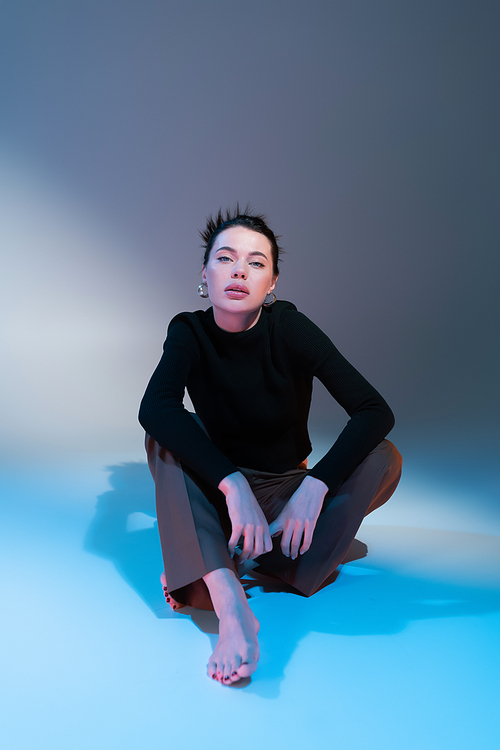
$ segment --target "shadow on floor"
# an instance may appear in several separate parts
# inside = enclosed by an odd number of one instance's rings
[[[84,549],[90,553],[111,561],[123,578],[157,616],[162,617],[171,616],[166,613],[160,578],[163,567],[161,551],[157,528],[154,489],[154,485],[146,463],[140,462],[131,462],[120,465],[107,467],[111,489],[98,497],[94,516],[85,536]]]

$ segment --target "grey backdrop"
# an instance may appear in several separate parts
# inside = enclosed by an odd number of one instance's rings
[[[395,411],[397,424],[391,436],[411,469],[412,456],[426,453],[420,468],[446,465],[450,481],[493,472],[497,460],[499,403],[498,216],[498,40],[500,8],[499,2],[450,0],[253,1],[65,0],[6,0],[2,3],[0,172],[2,253],[1,291],[4,365],[2,452],[6,461],[24,460],[20,445],[30,442],[33,460],[56,460],[65,453],[105,453],[118,461],[142,457],[141,430],[136,421],[138,402],[160,355],[167,322],[179,310],[204,306],[196,295],[201,257],[197,232],[208,213],[238,200],[266,213],[286,250],[276,294],[292,301],[328,333],[345,356],[379,389]],[[312,433],[328,440],[345,423],[345,414],[318,386],[312,414]]]

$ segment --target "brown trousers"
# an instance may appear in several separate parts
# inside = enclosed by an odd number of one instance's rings
[[[236,569],[227,547],[231,532],[231,525],[223,494],[179,462],[147,434],[145,442],[149,467],[155,482],[158,525],[168,590],[178,602],[203,609],[213,609],[208,589],[202,578],[208,573],[219,568]],[[401,478],[402,456],[390,441],[382,440],[358,466],[348,479],[342,483],[336,495],[327,494],[314,533],[310,549],[295,560],[284,556],[280,548],[281,536],[273,538],[273,550],[255,559],[261,567],[307,596],[311,596],[344,560],[363,518],[388,500],[394,492]],[[302,466],[280,474],[241,468],[269,524],[275,519],[306,476],[308,470]]]

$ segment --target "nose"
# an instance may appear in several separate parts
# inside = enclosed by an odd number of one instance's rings
[[[245,268],[241,261],[238,261],[233,268],[231,275],[232,278],[246,278],[246,273]]]

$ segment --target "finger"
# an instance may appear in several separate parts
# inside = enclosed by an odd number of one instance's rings
[[[264,548],[263,537],[263,531],[262,527],[258,526],[255,530],[254,549],[252,555],[252,559],[254,559],[263,553]]]
[[[297,557],[299,548],[302,540],[304,528],[302,522],[297,521],[294,527],[291,543],[290,551],[291,557],[294,561]]]
[[[288,557],[290,556],[290,542],[294,528],[293,524],[289,523],[286,523],[283,529],[282,537],[281,542],[281,548],[284,555]]]
[[[243,533],[244,539],[244,544],[242,552],[239,559],[243,561],[249,558],[253,550],[254,546],[254,541],[255,537],[254,530],[254,526],[249,524],[245,526]]]
[[[228,543],[228,549],[231,555],[234,556],[235,550],[236,545],[237,545],[242,533],[243,528],[242,524],[235,524],[232,529],[232,533]]]
[[[273,547],[273,544],[270,532],[267,530],[264,534],[264,539],[263,537],[264,545],[264,552],[266,553],[272,551]]]
[[[306,520],[305,524],[304,533],[304,540],[300,552],[301,555],[308,551],[311,545],[315,526],[316,525]]]

